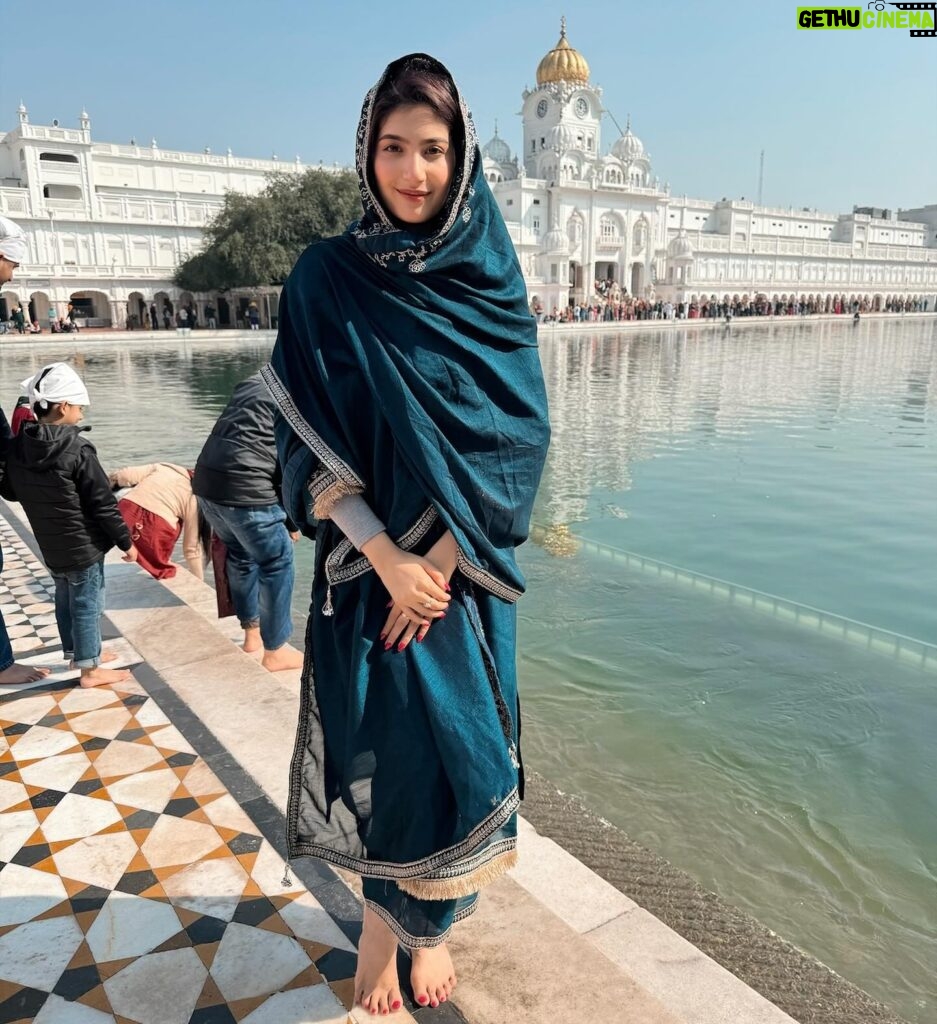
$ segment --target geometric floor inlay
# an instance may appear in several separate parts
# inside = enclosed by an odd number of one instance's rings
[[[84,690],[57,677],[25,688],[0,688],[0,1024],[105,1024],[116,1021],[143,1024],[346,1024],[355,949],[311,893],[294,876],[291,887],[283,884],[284,861],[135,678],[111,687]],[[62,661],[50,613],[51,583],[42,565],[7,523],[0,521],[5,566],[0,581],[0,609],[18,634],[13,642],[19,660]]]
[[[343,953],[353,964],[353,947],[309,891],[294,878],[291,888],[283,884],[284,862],[203,762],[134,680],[115,688],[32,690],[0,697],[0,727],[5,743],[0,760],[0,1022],[136,1021],[142,1024],[206,1024],[217,1021],[310,1021],[344,1023],[348,1015],[316,966]]]

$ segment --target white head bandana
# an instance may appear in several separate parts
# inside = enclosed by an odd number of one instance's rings
[[[20,263],[24,262],[27,254],[27,237],[19,226],[7,218],[0,216],[0,256],[6,257],[11,262]]]
[[[65,363],[57,362],[46,366],[35,375],[23,381],[21,385],[23,392],[27,394],[31,406],[38,402],[43,410],[47,409],[52,405],[63,402],[81,406],[90,406],[90,400],[86,387],[76,372]]]

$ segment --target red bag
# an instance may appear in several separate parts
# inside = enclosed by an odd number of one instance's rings
[[[218,614],[219,619],[235,615],[236,613],[232,599],[226,570],[227,554],[227,548],[218,536],[212,533],[211,544],[211,558],[214,576]]]

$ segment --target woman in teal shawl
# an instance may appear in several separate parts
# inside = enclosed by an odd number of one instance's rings
[[[456,979],[444,942],[453,924],[473,911],[479,890],[516,861],[516,813],[523,789],[515,661],[517,600],[525,589],[514,549],[525,540],[550,434],[535,328],[514,247],[484,177],[470,114],[447,70],[432,58],[416,53],[392,63],[365,99],[355,152],[364,214],[344,235],[312,245],[299,259],[282,293],[277,347],[263,375],[280,411],[277,433],[287,511],[317,546],[288,813],[288,853],[318,857],[363,875],[365,914],[355,989],[356,1000],[373,1013],[392,1013],[402,1002],[396,971],[397,942],[411,950],[413,996],[424,1006],[446,1001]],[[351,506],[377,517],[359,551],[338,525]]]

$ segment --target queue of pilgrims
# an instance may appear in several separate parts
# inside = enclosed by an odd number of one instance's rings
[[[763,295],[731,298],[727,295],[720,299],[714,295],[690,302],[639,299],[622,292],[617,284],[610,280],[595,281],[595,297],[587,302],[574,302],[562,309],[555,307],[548,313],[537,300],[532,303],[531,312],[540,323],[570,323],[645,320],[722,319],[740,316],[801,316],[831,313],[837,315],[873,312],[872,306],[867,298],[848,300],[839,297],[828,300],[823,297],[791,296],[772,300]],[[890,313],[929,312],[929,301],[909,297],[889,299],[881,306],[882,311]]]

